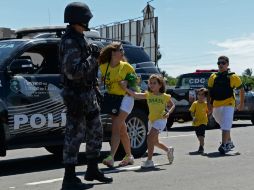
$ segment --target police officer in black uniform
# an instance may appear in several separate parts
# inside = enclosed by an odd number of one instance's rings
[[[97,48],[91,48],[85,39],[83,32],[89,30],[88,24],[93,15],[86,4],[79,2],[73,2],[66,6],[64,14],[64,22],[69,24],[66,29],[65,33],[62,37],[60,45],[59,55],[64,88],[62,94],[67,110],[67,121],[63,154],[63,161],[65,165],[65,172],[62,187],[65,188],[72,188],[79,187],[82,183],[80,179],[76,176],[75,170],[75,166],[77,163],[77,158],[79,151],[80,145],[85,137],[86,143],[86,154],[88,162],[87,170],[84,179],[88,181],[97,180],[101,182],[109,183],[113,181],[113,179],[105,176],[98,168],[98,161],[102,144],[103,133],[98,104],[96,97],[96,90],[95,90],[97,83],[96,75],[98,67],[96,59],[92,51]]]

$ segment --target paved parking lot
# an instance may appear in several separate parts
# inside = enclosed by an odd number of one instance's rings
[[[103,171],[114,178],[113,184],[101,184],[96,181],[88,183],[93,185],[92,189],[101,190],[119,190],[117,189],[126,190],[146,190],[151,189],[166,190],[170,189],[187,190],[211,190],[217,189],[230,190],[249,190],[253,189],[254,154],[253,145],[254,128],[249,121],[236,121],[232,133],[232,137],[235,143],[237,149],[241,155],[230,154],[222,157],[217,151],[220,140],[220,130],[216,129],[206,131],[205,149],[206,155],[203,156],[192,153],[198,149],[198,144],[195,136],[189,123],[179,124],[174,124],[173,128],[168,132],[164,132],[160,135],[160,139],[167,144],[175,146],[175,160],[172,165],[168,165],[165,153],[157,149],[155,150],[154,161],[156,164],[156,168],[151,170],[146,170],[140,169],[140,163],[146,157],[136,159],[134,165],[121,168],[109,169],[100,164]],[[40,149],[33,149],[13,150],[8,152],[8,156],[0,159],[0,178],[1,190],[16,189],[43,190],[48,189],[52,190],[61,188],[63,170],[61,162],[42,148]],[[77,174],[83,179],[84,172],[86,168],[85,154],[83,152],[79,158],[80,164],[77,168]],[[104,143],[101,159],[108,154],[109,147],[108,143]],[[120,162],[118,158],[116,165]]]

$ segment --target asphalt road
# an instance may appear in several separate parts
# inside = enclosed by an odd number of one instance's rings
[[[156,168],[151,170],[146,170],[140,169],[140,164],[145,158],[136,159],[134,165],[121,168],[109,169],[100,164],[100,168],[108,175],[114,178],[113,184],[101,184],[96,181],[88,183],[93,185],[92,189],[99,190],[151,190],[167,190],[171,189],[184,190],[252,190],[254,187],[254,151],[253,146],[254,126],[252,126],[250,121],[236,121],[232,131],[232,138],[236,146],[236,152],[239,151],[240,155],[231,153],[225,156],[221,156],[217,151],[221,137],[221,133],[219,129],[207,130],[205,142],[205,155],[197,155],[193,152],[198,149],[198,144],[190,123],[174,124],[173,128],[168,132],[163,132],[160,136],[161,141],[167,144],[175,147],[175,159],[173,165],[168,165],[165,153],[157,148],[153,159],[156,164]],[[53,190],[61,188],[62,178],[64,170],[60,160],[51,155],[46,150],[42,149],[31,149],[13,150],[8,152],[8,156],[4,158],[0,158],[0,189],[3,190],[15,189],[20,190]],[[85,154],[83,153],[79,156],[80,164],[77,168],[77,174],[84,182],[83,177],[86,167]],[[109,148],[108,143],[104,143],[101,159],[107,155]],[[116,165],[120,162],[118,158]],[[85,148],[82,145],[81,149]]]

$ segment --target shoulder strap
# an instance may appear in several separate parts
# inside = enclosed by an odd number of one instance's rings
[[[103,82],[104,82],[104,91],[105,89],[105,82],[108,69],[110,63],[108,63],[105,74]]]
[[[228,76],[230,76],[234,74],[236,73],[234,72],[230,72],[229,71]]]

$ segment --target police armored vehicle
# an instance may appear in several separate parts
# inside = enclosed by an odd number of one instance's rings
[[[207,88],[208,79],[212,73],[218,72],[219,71],[214,69],[212,70],[197,70],[192,73],[186,73],[179,76],[177,83],[174,89],[168,89],[166,92],[171,94],[176,105],[176,107],[173,113],[171,118],[169,118],[167,125],[168,129],[172,126],[174,121],[188,121],[192,120],[189,110],[190,106],[196,99],[196,94],[195,90],[199,88],[205,87]],[[245,87],[245,96],[244,109],[241,111],[235,111],[234,115],[234,119],[251,120],[254,125],[254,92],[249,90]],[[208,127],[213,128],[219,126],[215,121],[212,116],[209,119]],[[237,104],[239,103],[239,92],[235,90],[235,96]]]
[[[6,150],[19,148],[38,147],[44,147],[50,152],[57,155],[61,155],[66,119],[66,109],[60,94],[62,88],[59,68],[58,53],[60,38],[66,27],[47,27],[43,28],[24,29],[16,32],[17,37],[13,39],[1,39],[0,42],[0,156],[6,156]],[[143,155],[147,148],[146,144],[147,122],[148,109],[145,101],[136,101],[132,112],[126,120],[131,141],[132,154],[137,157]],[[147,79],[152,73],[160,73],[142,47],[135,46],[127,42],[122,41],[124,50],[129,63],[131,63],[143,80],[141,86],[145,89],[147,86]],[[107,115],[102,115],[102,121],[104,129],[104,141],[109,141],[111,134],[111,121]],[[90,32],[87,36],[90,42],[103,46],[109,44],[113,40],[107,39],[102,39]],[[118,153],[123,153],[121,145]]]

